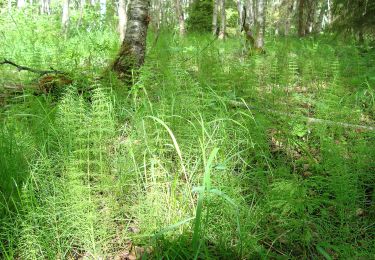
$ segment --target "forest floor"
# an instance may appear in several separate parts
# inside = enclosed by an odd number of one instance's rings
[[[5,64],[0,67],[1,130],[0,135],[0,187],[2,195],[0,213],[0,256],[6,259],[133,259],[142,257],[146,259],[369,259],[375,258],[375,130],[375,50],[327,36],[316,38],[266,38],[266,55],[243,56],[241,38],[230,38],[225,41],[212,41],[211,35],[190,35],[182,39],[170,33],[160,33],[157,43],[153,34],[149,35],[147,59],[138,79],[130,90],[107,70],[119,47],[115,29],[94,29],[88,34],[74,29],[63,41],[51,21],[34,22],[0,23],[11,30],[0,39],[0,56],[30,67],[44,69],[51,67],[68,73],[68,78],[51,78],[16,69]],[[45,95],[44,90],[52,87],[55,91]],[[16,28],[24,28],[22,36]]]

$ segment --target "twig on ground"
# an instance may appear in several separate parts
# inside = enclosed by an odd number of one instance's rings
[[[67,73],[62,71],[56,70],[51,67],[50,70],[40,70],[32,68],[25,66],[19,65],[9,60],[5,59],[1,62],[0,61],[0,65],[2,65],[6,64],[11,65],[15,67],[20,71],[24,70],[32,72],[40,75],[41,76],[48,74],[65,74]]]

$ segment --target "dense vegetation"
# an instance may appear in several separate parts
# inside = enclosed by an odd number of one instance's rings
[[[329,33],[301,38],[292,36],[278,37],[268,32],[265,43],[266,53],[249,56],[242,53],[243,42],[233,35],[225,41],[216,40],[210,33],[190,33],[182,38],[165,29],[156,34],[149,31],[146,61],[138,77],[129,88],[108,69],[120,46],[116,29],[111,20],[99,22],[93,11],[88,13],[76,29],[73,25],[65,38],[60,29],[60,17],[34,15],[33,10],[0,16],[0,58],[8,58],[34,68],[51,68],[68,73],[51,79],[49,74],[41,76],[3,64],[0,68],[0,193],[0,258],[8,259],[130,259],[134,256],[155,259],[369,259],[375,258],[375,130],[375,50],[370,43],[371,37],[361,46],[349,35],[344,40]],[[73,23],[80,17],[72,15]],[[45,89],[54,87],[47,94]]]

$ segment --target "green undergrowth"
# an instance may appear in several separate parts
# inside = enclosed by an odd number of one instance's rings
[[[375,131],[366,129],[345,127],[339,124],[307,123],[312,118],[365,126],[374,126],[374,87],[375,81],[374,52],[371,48],[365,53],[353,45],[328,37],[297,39],[291,38],[267,39],[266,55],[246,57],[238,37],[221,42],[206,35],[190,35],[182,39],[162,31],[157,39],[150,33],[147,61],[131,91],[106,70],[118,46],[116,33],[112,29],[72,32],[67,39],[57,39],[53,25],[38,26],[41,31],[33,41],[28,36],[19,44],[20,34],[13,30],[7,37],[8,45],[0,51],[0,55],[26,65],[44,68],[50,66],[69,72],[74,80],[61,97],[23,92],[8,100],[1,114],[0,148],[1,168],[0,255],[6,259],[86,259],[113,258],[135,254],[150,259],[307,259],[369,259],[374,257],[374,209]],[[0,88],[12,84],[33,84],[37,76],[2,66]],[[17,19],[19,28],[31,34],[38,24],[31,20],[26,31],[21,19]],[[77,89],[90,88],[90,94],[81,95]],[[102,79],[93,79],[99,74],[105,75]]]

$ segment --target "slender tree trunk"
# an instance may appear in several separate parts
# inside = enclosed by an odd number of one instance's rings
[[[100,0],[100,15],[101,21],[104,21],[105,20],[106,12],[106,0]]]
[[[126,0],[119,0],[118,14],[119,18],[119,26],[120,40],[122,43],[125,37],[126,29],[127,18],[126,11],[127,7]]]
[[[86,6],[86,0],[81,0],[80,3],[80,16],[78,22],[78,26],[81,26],[84,14],[85,4]]]
[[[243,13],[246,12],[246,7],[244,10],[244,5],[241,0],[238,0],[237,3],[238,19],[238,27],[240,32],[244,31],[243,30],[244,16],[245,15],[247,15]]]
[[[314,23],[315,23],[316,7],[316,0],[307,0],[307,14],[305,26],[305,35],[309,34],[312,32]]]
[[[182,9],[181,1],[179,0],[175,0],[175,7],[178,18],[179,26],[179,30],[180,36],[184,36],[185,34],[185,24],[183,8]]]
[[[320,10],[319,15],[316,22],[314,26],[314,32],[316,33],[320,33],[322,29],[322,27],[324,15],[327,9],[327,2],[324,1],[321,6]]]
[[[226,17],[225,0],[221,0],[221,21],[220,26],[219,39],[225,39],[226,29]]]
[[[64,33],[66,34],[68,30],[69,24],[69,8],[70,0],[64,0],[63,3],[62,20],[62,28]]]
[[[8,12],[11,13],[12,11],[12,1],[10,0],[8,0],[7,4],[8,6]]]
[[[257,3],[257,31],[255,43],[255,47],[259,50],[264,50],[264,45],[265,25],[265,16],[266,4],[266,0],[258,0]]]
[[[296,9],[297,1],[298,0],[293,0],[289,5],[287,12],[287,16],[285,24],[285,36],[288,36],[290,31],[291,26],[291,22],[292,18],[294,15]]]
[[[302,37],[305,35],[304,24],[304,10],[305,0],[299,0],[298,7],[298,34],[301,38]]]
[[[214,0],[213,12],[212,25],[212,31],[213,35],[217,35],[218,33],[218,23],[217,25],[218,20],[218,16],[219,2],[221,0]]]
[[[245,35],[246,43],[244,47],[244,52],[248,52],[254,49],[255,47],[255,43],[254,34],[253,32],[255,23],[254,18],[253,0],[248,0],[243,7],[241,18],[242,16],[242,18],[241,22],[240,20],[242,31],[245,31]]]
[[[129,3],[127,15],[128,18],[126,30],[126,36],[123,42],[119,52],[118,56],[114,62],[113,66],[113,70],[118,73],[119,77],[130,83],[133,77],[133,73],[134,69],[136,75],[137,69],[143,65],[145,57],[146,43],[147,32],[149,21],[149,0],[133,0]]]

